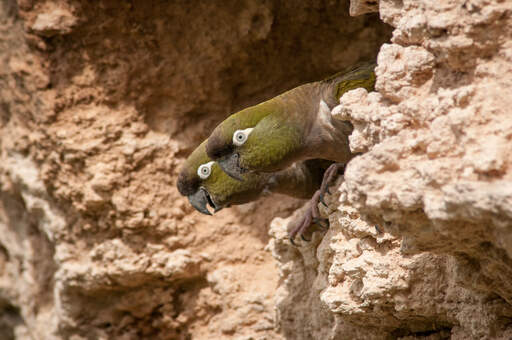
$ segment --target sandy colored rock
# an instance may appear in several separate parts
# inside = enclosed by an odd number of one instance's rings
[[[11,0],[0,3],[0,339],[408,339],[512,339],[512,233],[511,130],[512,84],[512,4],[506,1],[399,1],[315,3],[265,1],[201,2],[43,1]],[[312,233],[312,242],[293,248],[287,239],[288,223],[303,212],[305,202],[276,196],[219,212],[214,218],[197,214],[175,188],[176,175],[183,158],[229,113],[264,100],[304,82],[320,79],[358,61],[378,57],[376,92],[357,90],[346,93],[332,113],[336,119],[350,120],[355,127],[349,143],[357,156],[332,188],[321,213],[331,221],[329,230]],[[379,9],[379,15],[349,16]]]
[[[362,154],[350,162],[342,179],[335,185],[338,189],[329,199],[329,209],[323,211],[330,221],[330,229],[289,260],[284,256],[288,248],[275,246],[284,242],[288,220],[276,219],[272,225],[274,257],[280,262],[282,281],[279,289],[282,296],[305,297],[297,292],[297,285],[315,287],[307,301],[277,304],[280,313],[301,313],[301,305],[312,305],[313,315],[279,323],[291,334],[308,320],[309,333],[296,333],[296,339],[508,339],[512,337],[511,285],[512,183],[510,176],[511,152],[511,120],[509,115],[512,66],[510,36],[512,23],[510,2],[452,1],[443,4],[425,1],[379,1],[381,19],[395,27],[391,43],[382,45],[378,57],[376,92],[359,89],[346,93],[332,113],[336,119],[349,120],[355,125],[350,140],[351,150]],[[315,321],[320,312],[327,321],[322,325]],[[306,276],[284,270],[290,268],[310,275]]]
[[[37,14],[35,21],[31,27],[29,28],[37,34],[42,35],[48,37],[59,34],[65,34],[70,32],[76,24],[77,20],[70,11],[64,8],[60,8],[47,8],[44,12]]]
[[[376,92],[370,93],[360,89],[346,93],[332,113],[335,118],[353,121],[355,132],[349,137],[352,151],[363,153],[350,162],[337,192],[331,199],[329,216],[331,227],[316,249],[317,271],[311,282],[325,282],[319,298],[335,317],[329,339],[507,339],[511,337],[511,278],[512,184],[510,179],[511,149],[510,133],[512,121],[509,116],[512,64],[510,40],[512,8],[510,2],[454,1],[441,5],[435,2],[397,1],[380,1],[380,17],[395,27],[391,44],[383,44],[378,55]],[[297,307],[279,306],[285,310]]]

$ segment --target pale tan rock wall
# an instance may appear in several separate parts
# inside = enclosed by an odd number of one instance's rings
[[[309,279],[319,293],[318,305],[327,308],[334,320],[328,336],[333,339],[512,339],[512,285],[512,180],[512,115],[512,3],[508,1],[380,1],[379,5],[381,19],[394,27],[392,42],[382,46],[378,56],[376,92],[368,94],[365,90],[355,90],[344,95],[332,114],[339,119],[348,119],[355,123],[355,131],[350,138],[352,151],[365,153],[348,164],[343,182],[339,181],[337,193],[331,197],[328,211],[331,227],[325,236],[287,260],[281,259],[288,248],[279,247],[288,220],[276,219],[271,227],[277,239],[273,244],[274,255],[284,268],[303,263],[311,263],[298,270],[315,273]],[[281,271],[283,295],[291,296],[300,274]],[[325,338],[326,330],[316,327],[309,335],[301,334],[300,339]],[[279,306],[283,314],[297,307],[293,303]],[[289,330],[299,325],[282,322]]]
[[[512,7],[510,1],[355,1],[349,5],[352,15],[378,10],[381,19],[394,27],[393,33],[374,15],[350,18],[348,2],[198,2],[52,1],[10,0],[0,2],[0,339],[478,339],[512,339],[512,238],[511,131],[512,83]],[[285,236],[290,213],[300,214],[301,201],[276,197],[221,212],[213,218],[197,214],[177,192],[174,181],[183,158],[230,112],[261,101],[298,84],[323,77],[358,60],[378,55],[377,92],[353,91],[346,94],[332,114],[338,119],[350,119],[355,127],[350,147],[364,154],[351,161],[322,212],[330,219],[330,230],[315,234],[312,242],[300,248],[291,247]]]

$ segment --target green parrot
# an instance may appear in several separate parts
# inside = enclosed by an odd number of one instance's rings
[[[355,67],[347,72],[341,72],[325,80],[300,86],[263,103],[245,109],[232,115],[216,127],[208,139],[206,150],[209,157],[217,162],[226,173],[235,179],[242,180],[242,174],[249,172],[275,172],[284,169],[294,162],[316,158],[329,160],[344,164],[353,157],[349,148],[348,137],[354,128],[350,122],[337,120],[331,117],[331,109],[339,103],[339,98],[347,91],[361,87],[365,88],[369,91],[373,90],[375,82],[374,63],[365,63]]]
[[[245,109],[232,115],[216,127],[208,139],[206,150],[209,157],[217,162],[224,172],[233,178],[242,181],[245,174],[276,172],[286,168],[295,162],[318,158],[335,162],[326,170],[319,190],[312,197],[311,210],[293,230],[290,235],[291,241],[296,234],[301,235],[318,214],[318,202],[325,204],[323,197],[330,183],[335,176],[354,155],[350,151],[348,138],[354,128],[350,122],[333,119],[331,115],[332,108],[339,104],[340,97],[350,90],[362,87],[371,92],[374,88],[376,63],[364,63],[356,66],[345,72],[341,72],[324,80],[303,85],[291,90],[263,103]]]
[[[276,192],[299,198],[309,198],[319,187],[325,170],[333,162],[318,160],[310,160],[296,163],[285,169],[276,173],[253,173],[244,175],[243,181],[235,180],[222,171],[216,162],[211,160],[206,153],[206,140],[192,152],[181,168],[178,178],[177,185],[179,191],[183,196],[187,196],[192,206],[201,213],[211,215],[209,207],[215,212],[232,205],[243,204],[258,199],[263,192]]]

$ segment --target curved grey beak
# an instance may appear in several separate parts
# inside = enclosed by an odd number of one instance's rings
[[[211,204],[209,199],[208,194],[204,189],[199,189],[193,194],[188,196],[189,201],[192,206],[198,211],[204,214],[208,215],[212,215],[208,209],[206,205]]]
[[[219,159],[217,161],[218,164],[225,173],[234,179],[238,180],[239,181],[243,181],[242,172],[241,168],[239,166],[239,157],[238,153],[234,153],[230,155]]]

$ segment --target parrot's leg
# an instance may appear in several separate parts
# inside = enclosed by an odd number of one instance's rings
[[[310,201],[310,206],[304,216],[296,222],[289,235],[290,240],[293,245],[295,245],[294,239],[298,234],[304,241],[309,242],[310,240],[306,239],[303,234],[308,228],[312,222],[316,224],[325,229],[329,226],[323,224],[324,219],[320,217],[318,206],[319,197],[321,192],[319,188],[315,193]]]
[[[312,214],[311,209],[307,209],[307,210],[306,214],[301,218],[303,219],[298,219],[291,231],[289,235],[290,243],[291,241],[292,245],[296,245],[294,241],[294,240],[298,233],[304,240],[304,238],[302,234],[312,222]]]
[[[340,171],[340,170],[344,171],[344,168],[345,164],[343,163],[332,163],[327,169],[324,174],[324,175],[320,188],[320,193],[316,202],[317,203],[321,203],[326,207],[328,206],[327,205],[324,200],[324,196],[326,192],[327,193],[330,194],[329,189],[328,191],[329,186],[333,180]]]
[[[310,209],[312,217],[312,222],[320,226],[321,228],[326,229],[328,228],[328,224],[324,226],[324,221],[328,221],[328,219],[325,219],[320,216],[320,212],[318,207],[318,203],[320,200],[321,191],[320,189],[315,192],[311,199],[311,204]]]
[[[292,244],[295,245],[294,238],[299,234],[304,241],[309,241],[303,235],[312,222],[325,229],[328,229],[328,224],[324,224],[324,221],[329,221],[320,217],[318,205],[320,203],[327,207],[324,198],[325,193],[330,193],[327,189],[339,172],[344,170],[345,163],[332,163],[326,170],[319,190],[317,190],[310,200],[310,206],[303,218],[297,221],[289,234],[289,238]]]

